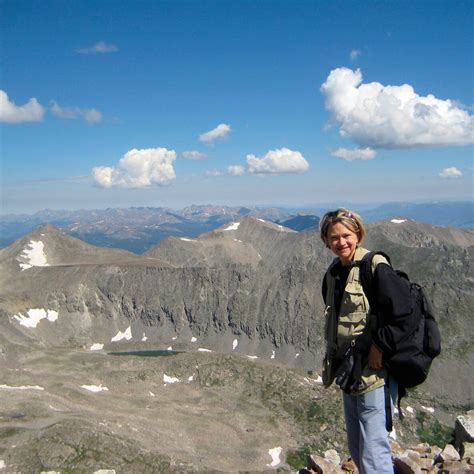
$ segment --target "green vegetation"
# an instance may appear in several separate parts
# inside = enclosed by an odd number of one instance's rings
[[[425,442],[431,445],[435,445],[443,449],[446,445],[453,442],[453,430],[440,424],[436,418],[429,417],[424,411],[418,411],[416,415],[416,420],[418,421],[419,425],[416,432],[419,438],[420,442]]]
[[[308,462],[308,458],[312,451],[309,446],[304,446],[296,450],[288,450],[286,457],[286,463],[291,467],[295,469],[300,469],[303,467],[307,466]]]

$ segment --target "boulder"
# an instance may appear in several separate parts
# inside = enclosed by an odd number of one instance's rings
[[[325,451],[324,455],[324,459],[332,464],[333,464],[338,466],[341,462],[340,456],[339,455],[336,450],[332,449]]]
[[[318,455],[313,454],[309,456],[309,467],[318,474],[338,474],[342,472],[340,468]]]
[[[398,456],[394,458],[394,463],[396,470],[397,474],[421,474],[421,468],[418,464],[417,461],[412,459],[406,455],[404,456]]]
[[[453,445],[449,444],[448,444],[438,456],[436,460],[445,463],[451,461],[459,461],[461,458],[457,450],[455,449]]]
[[[456,420],[455,427],[455,444],[458,448],[465,442],[474,443],[474,414],[472,410],[465,415],[458,416]]]

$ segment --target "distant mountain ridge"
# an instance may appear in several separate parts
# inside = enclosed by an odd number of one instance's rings
[[[244,216],[260,218],[280,224],[298,231],[318,228],[319,218],[327,209],[302,210],[277,208],[237,207],[205,205],[206,206],[190,206],[180,210],[165,208],[141,207],[123,209],[60,211],[45,210],[32,215],[7,215],[0,218],[0,248],[9,245],[18,238],[42,224],[51,224],[62,229],[68,234],[96,246],[122,248],[138,254],[145,252],[169,236],[193,238],[216,229],[222,225]],[[367,223],[395,218],[410,219],[430,224],[464,228],[474,228],[474,207],[472,202],[459,202],[455,203],[428,203],[424,204],[390,203],[360,212]]]

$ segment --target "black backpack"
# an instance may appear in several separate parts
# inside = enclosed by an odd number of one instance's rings
[[[410,281],[406,273],[399,270],[395,270],[399,277],[407,280],[410,284],[410,290],[413,300],[413,308],[409,326],[397,344],[393,353],[384,358],[384,364],[387,368],[390,375],[397,381],[399,388],[399,401],[406,394],[406,388],[414,387],[422,383],[426,380],[433,359],[441,353],[441,341],[440,332],[434,316],[433,308],[423,288],[418,284]],[[382,252],[368,252],[360,262],[360,281],[371,308],[376,308],[376,296],[373,290],[372,258],[377,254],[384,256],[390,264],[390,258]]]

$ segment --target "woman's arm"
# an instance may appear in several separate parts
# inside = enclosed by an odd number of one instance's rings
[[[406,332],[405,330],[410,323],[409,319],[411,315],[413,307],[413,299],[410,290],[410,285],[409,281],[399,276],[389,264],[381,263],[375,267],[373,284],[374,283],[377,302],[376,312],[378,320],[377,323],[377,329],[373,337],[373,340],[378,349],[385,353],[390,353],[394,351],[397,343]]]

